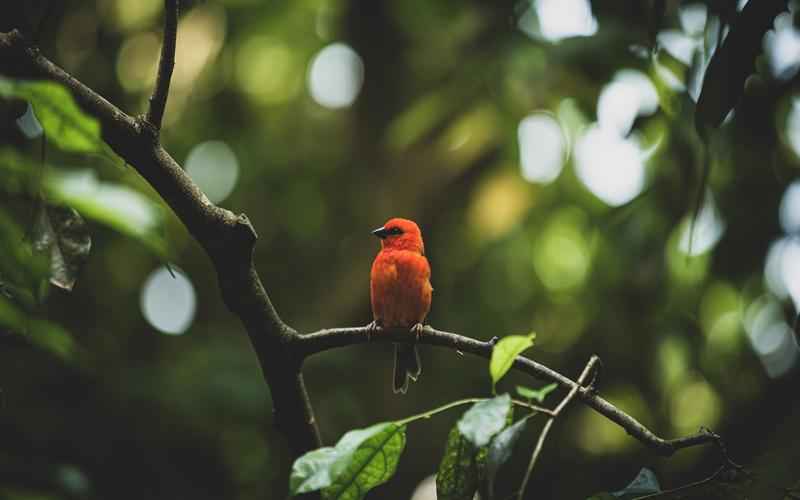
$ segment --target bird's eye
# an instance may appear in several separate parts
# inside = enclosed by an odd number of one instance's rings
[[[388,229],[387,233],[390,235],[398,235],[402,234],[402,230],[398,227],[392,227]]]

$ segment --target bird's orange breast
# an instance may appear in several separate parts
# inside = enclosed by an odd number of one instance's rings
[[[405,250],[382,250],[374,260],[371,273],[371,298],[374,319],[385,327],[410,327],[417,323],[422,323],[430,310],[433,289],[430,283],[430,269],[427,259],[419,253]]]

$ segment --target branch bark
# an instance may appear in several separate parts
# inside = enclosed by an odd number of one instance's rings
[[[638,421],[597,394],[593,387],[582,387],[576,382],[554,370],[523,356],[519,356],[514,361],[513,368],[544,381],[553,382],[570,391],[575,390],[577,399],[620,426],[630,435],[655,452],[663,456],[670,456],[680,449],[698,445],[718,442],[720,437],[704,429],[694,435],[673,439],[666,439],[659,437]],[[326,329],[294,338],[292,342],[295,355],[302,358],[324,351],[338,347],[367,342],[368,327]],[[486,342],[425,326],[418,343],[448,348],[490,359],[494,345],[494,342]],[[404,329],[380,330],[370,333],[370,341],[379,342],[414,342],[415,338]]]
[[[165,23],[161,54],[158,67],[157,78],[153,93],[149,100],[149,107],[146,119],[156,130],[160,130],[169,90],[170,83],[175,61],[179,5],[179,0],[165,0]]]
[[[244,214],[237,215],[210,202],[200,189],[161,145],[154,127],[144,120],[130,116],[40,54],[37,48],[29,44],[17,29],[7,33],[0,33],[0,74],[17,77],[49,79],[63,84],[69,89],[81,107],[100,121],[104,139],[115,152],[138,171],[153,187],[181,220],[189,232],[206,251],[215,266],[222,297],[228,308],[239,317],[244,325],[260,363],[265,380],[270,388],[273,401],[275,424],[286,437],[293,454],[298,455],[322,445],[301,374],[302,359],[294,357],[287,347],[298,334],[281,320],[260,280],[251,256],[258,235]],[[168,83],[161,87],[165,93]]]

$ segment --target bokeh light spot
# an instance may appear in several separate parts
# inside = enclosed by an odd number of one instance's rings
[[[311,96],[317,103],[326,108],[337,109],[350,106],[355,100],[359,93],[363,82],[364,72],[363,62],[360,57],[352,48],[345,44],[337,42],[324,47],[312,60],[308,74],[308,86]]]
[[[558,42],[567,38],[594,35],[598,29],[597,19],[593,16],[590,2],[586,0],[534,0],[533,5],[525,11],[518,21],[518,27],[529,36],[536,38],[542,38],[551,42]]]
[[[627,136],[630,131],[637,116],[650,115],[658,109],[658,95],[655,87],[649,78],[644,74],[635,70],[622,70],[617,73],[612,80],[603,89],[598,97],[597,108],[598,123],[603,129],[616,131],[620,136]]]
[[[545,286],[556,291],[570,291],[582,286],[588,274],[591,264],[591,257],[589,245],[587,238],[583,213],[575,209],[566,209],[552,217],[534,244],[533,257],[534,269]]]
[[[196,300],[194,288],[189,279],[181,272],[173,267],[174,277],[166,267],[160,267],[151,273],[144,283],[141,292],[141,309],[146,320],[155,328],[165,334],[176,335],[183,334],[190,326],[194,318],[196,307]]]
[[[290,48],[282,42],[261,36],[255,36],[247,39],[238,49],[236,56],[236,80],[240,88],[252,98],[265,104],[273,104],[285,101],[294,96],[301,87],[302,77],[301,72]]]
[[[556,179],[561,171],[565,160],[566,142],[562,128],[556,120],[551,115],[544,113],[537,113],[528,116],[521,121],[518,127],[518,138],[522,177],[531,182],[542,183],[549,183]]]
[[[678,246],[679,250],[683,253],[692,256],[697,256],[705,253],[711,250],[719,240],[724,232],[725,228],[725,224],[716,206],[714,198],[710,191],[704,195],[704,203],[693,224],[691,221],[691,214],[682,224],[682,230]]]
[[[679,434],[688,434],[696,431],[701,426],[715,426],[721,415],[722,403],[715,389],[708,382],[696,375],[691,381],[676,388],[672,395],[670,406],[671,421],[673,426]]]
[[[595,196],[610,206],[618,206],[629,202],[642,192],[645,184],[645,172],[642,155],[638,141],[635,137],[625,138],[595,125],[588,128],[578,141],[575,150],[576,172],[579,179]]]
[[[800,353],[791,328],[784,320],[782,308],[772,297],[763,296],[748,306],[745,315],[744,324],[750,344],[754,352],[758,356],[767,375],[772,378],[777,378],[787,373],[797,362]]]
[[[152,33],[142,33],[126,39],[119,51],[116,62],[116,70],[118,81],[123,88],[130,92],[137,92],[150,89],[154,85],[160,48],[160,42],[157,36]]]
[[[796,233],[800,233],[800,181],[795,181],[787,187],[782,198],[779,211],[779,217],[781,225],[784,231],[789,234]]]
[[[763,38],[764,50],[772,75],[779,80],[786,80],[794,76],[800,68],[800,32],[794,26],[791,13],[785,12],[777,16],[774,23],[775,29],[767,32]]]
[[[234,153],[228,145],[221,141],[208,141],[197,145],[190,151],[185,162],[187,173],[205,193],[211,202],[218,203],[227,198],[235,187],[239,173],[238,161]]]

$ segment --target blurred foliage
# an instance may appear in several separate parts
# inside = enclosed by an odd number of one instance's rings
[[[272,300],[284,319],[301,331],[369,323],[368,273],[377,245],[368,232],[391,216],[412,217],[422,225],[435,291],[430,324],[481,339],[534,330],[539,334],[527,356],[574,376],[594,352],[604,361],[597,387],[603,395],[663,436],[674,437],[706,425],[726,437],[731,457],[759,471],[751,498],[769,498],[796,484],[796,414],[797,347],[792,331],[799,287],[790,260],[778,265],[778,287],[766,259],[776,240],[793,249],[797,227],[781,224],[782,197],[798,174],[797,68],[774,63],[768,33],[734,111],[702,148],[691,123],[705,69],[732,14],[717,2],[592,2],[588,21],[580,8],[563,21],[586,36],[547,38],[544,0],[514,2],[321,0],[271,1],[186,2],[180,20],[176,64],[162,135],[166,149],[182,164],[197,143],[222,140],[235,154],[240,166],[237,186],[221,205],[248,214],[259,234],[255,258]],[[291,462],[284,440],[272,425],[270,398],[245,334],[219,298],[215,275],[203,252],[145,182],[94,142],[97,135],[57,86],[1,80],[0,93],[29,100],[47,141],[32,132],[24,102],[11,98],[0,103],[0,498],[283,498]],[[155,77],[161,29],[161,0],[43,1],[31,2],[20,25],[37,30],[42,52],[128,113],[143,113]],[[391,349],[384,345],[361,345],[320,354],[305,363],[306,381],[326,443],[350,430],[397,419],[456,399],[487,395],[492,388],[485,360],[423,348],[424,375],[405,398],[391,395]],[[708,476],[720,462],[712,448],[687,450],[663,461],[589,408],[574,404],[555,424],[528,488],[543,498],[583,498],[627,484],[644,465],[654,471],[664,491]],[[88,224],[92,249],[70,293],[51,286],[52,254],[35,250],[31,238],[42,203],[75,208]],[[198,300],[194,322],[183,336],[162,335],[140,310],[142,284],[167,256],[191,278]],[[456,417],[446,414],[411,427],[395,476],[372,495],[404,499],[440,465]],[[363,83],[352,106],[333,109],[318,104],[309,87],[311,64],[322,49],[337,41],[350,45],[363,62]],[[710,161],[707,232],[701,217],[689,257],[687,221],[705,158]],[[496,475],[495,492],[502,499],[518,485],[526,464],[515,455]],[[561,150],[530,138],[519,124],[533,114],[547,131],[563,134]],[[776,37],[794,34],[795,8],[775,20]],[[553,181],[534,182],[542,158],[555,159]],[[531,419],[517,446],[523,457],[540,427]],[[497,390],[536,384],[510,371]],[[629,186],[624,203],[611,196],[619,186]],[[561,481],[565,471],[580,473],[581,481]],[[0,23],[9,30],[16,18],[9,14]]]

